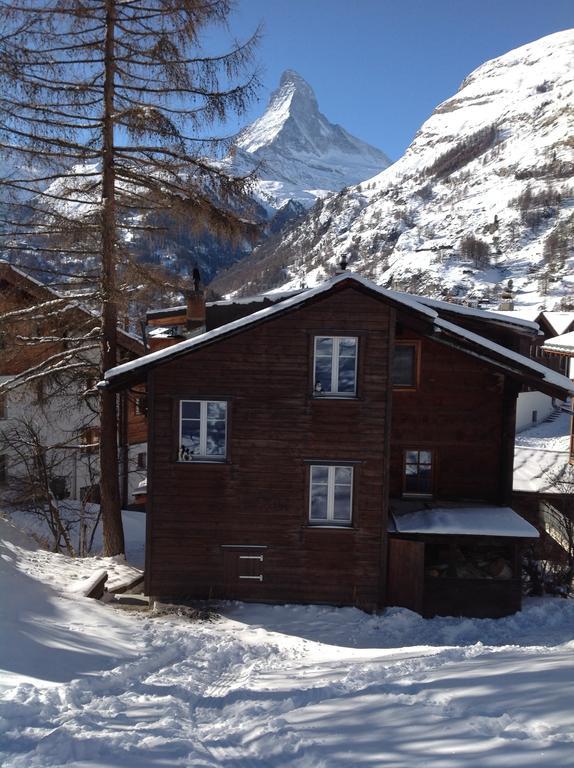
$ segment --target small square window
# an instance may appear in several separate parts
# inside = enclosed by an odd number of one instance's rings
[[[404,453],[404,495],[415,495],[428,496],[432,495],[432,470],[433,458],[431,450],[406,450]]]
[[[198,459],[223,460],[226,455],[227,425],[227,402],[223,401],[189,400],[180,401],[180,424],[178,461],[187,462]]]
[[[353,468],[349,466],[317,465],[311,465],[310,473],[309,522],[314,525],[330,525],[351,526],[352,516]]]
[[[413,342],[397,342],[395,346],[392,371],[392,383],[394,388],[408,388],[413,389],[417,387],[418,371],[418,344]]]
[[[357,337],[329,336],[316,336],[314,347],[314,381],[313,386],[315,395],[333,395],[351,397],[356,394],[357,363],[357,353],[358,341]]]

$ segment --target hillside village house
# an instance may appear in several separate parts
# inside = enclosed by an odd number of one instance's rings
[[[85,396],[86,390],[94,387],[98,365],[98,338],[92,334],[99,319],[86,309],[8,262],[0,260],[0,386],[0,434],[10,435],[12,430],[26,422],[36,431],[40,445],[51,446],[48,462],[49,483],[56,497],[78,500],[97,500],[99,428],[96,408],[90,408]],[[135,414],[128,436],[128,412],[136,410],[132,395],[125,393],[120,399],[120,432],[122,496],[126,504],[144,475],[146,469],[138,468],[138,457],[145,449],[146,436],[139,444],[138,420]],[[14,489],[30,469],[29,457],[23,457],[4,439],[0,444],[0,495],[7,491],[12,498]],[[141,356],[144,351],[142,341],[118,328],[118,346],[121,359],[126,360]],[[45,372],[58,360],[64,365],[60,373],[46,376]],[[87,336],[85,343],[75,343],[72,339]]]
[[[540,329],[538,335],[531,340],[530,355],[539,359],[544,364],[554,368],[570,378],[574,378],[574,372],[569,364],[567,355],[552,349],[548,343],[574,330],[574,311],[550,311],[524,308],[504,311],[502,313],[510,318],[528,320],[536,323]],[[517,431],[521,431],[545,420],[555,409],[555,403],[553,398],[539,391],[532,389],[528,389],[520,393],[517,405]]]
[[[561,400],[574,391],[571,381],[524,355],[539,328],[531,323],[387,291],[359,276],[345,271],[316,288],[304,290],[242,318],[205,331],[197,317],[193,336],[109,371],[102,385],[119,392],[146,387],[149,434],[147,505],[146,594],[161,599],[233,598],[269,602],[320,602],[373,609],[385,605],[405,605],[426,614],[504,615],[520,608],[519,545],[536,537],[538,532],[510,508],[516,397],[523,387],[533,387]],[[194,313],[203,304],[200,292],[190,301]]]

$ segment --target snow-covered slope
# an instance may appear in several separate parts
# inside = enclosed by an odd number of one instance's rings
[[[354,269],[388,286],[435,295],[450,295],[498,304],[501,286],[512,280],[517,303],[555,307],[561,297],[574,296],[574,262],[572,250],[574,219],[574,29],[548,36],[486,63],[467,77],[455,95],[437,107],[398,162],[367,181],[317,203],[300,225],[261,246],[246,263],[216,285],[221,292],[316,284],[344,255]]]
[[[257,185],[258,197],[273,208],[279,208],[289,200],[296,200],[307,206],[320,197],[361,181],[389,166],[390,161],[383,152],[359,140],[337,125],[332,124],[319,110],[317,100],[311,86],[296,72],[288,70],[282,75],[278,89],[274,91],[264,114],[242,131],[234,148],[232,164],[234,169],[244,171],[257,167],[260,179]]]
[[[402,768],[474,768],[520,766],[524,768],[565,768],[572,765],[573,721],[572,716],[574,600],[528,598],[521,613],[501,619],[438,618],[427,620],[403,608],[388,608],[383,615],[369,615],[352,608],[226,604],[208,622],[186,618],[185,608],[178,615],[125,611],[79,596],[73,586],[103,564],[95,558],[71,558],[37,549],[0,518],[0,764],[5,768],[140,768],[177,767],[332,768],[391,766]]]

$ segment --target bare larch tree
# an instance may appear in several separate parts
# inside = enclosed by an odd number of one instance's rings
[[[98,301],[101,323],[100,376],[117,363],[116,330],[126,291],[130,265],[135,264],[129,247],[135,232],[153,233],[155,211],[184,217],[189,227],[231,237],[252,234],[244,196],[251,179],[228,176],[214,160],[229,148],[230,139],[212,135],[233,114],[242,115],[259,85],[251,61],[259,31],[243,43],[232,42],[224,52],[216,53],[200,44],[214,24],[225,27],[231,10],[231,0],[14,0],[0,3],[0,74],[3,84],[0,99],[0,253],[25,255],[27,266],[65,280],[70,272],[82,277],[86,300]],[[124,552],[118,481],[116,397],[103,388],[100,395],[100,482],[105,554],[112,555]]]

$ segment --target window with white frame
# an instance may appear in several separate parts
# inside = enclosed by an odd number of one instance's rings
[[[357,353],[358,341],[357,337],[332,336],[316,336],[314,342],[314,391],[316,395],[354,396],[356,392],[357,364]]]
[[[310,465],[310,485],[309,522],[313,525],[327,525],[350,526],[352,521],[353,467],[337,465]]]
[[[181,400],[180,405],[180,422],[178,460],[184,462],[199,459],[223,460],[226,455],[227,423],[227,402],[223,401],[199,400]]]

